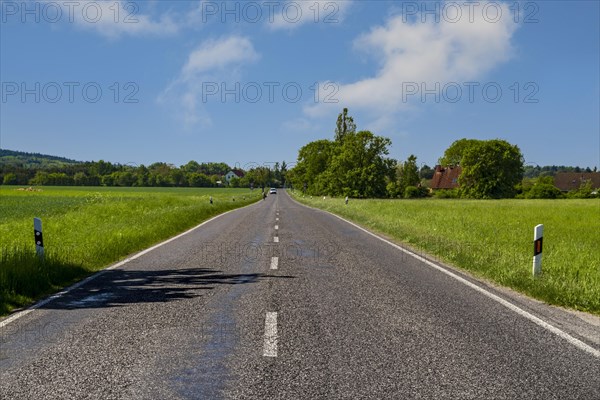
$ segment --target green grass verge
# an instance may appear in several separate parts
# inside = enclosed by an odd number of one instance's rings
[[[40,191],[22,191],[16,187],[0,186],[0,316],[28,304],[84,277],[132,253],[148,247],[188,229],[217,214],[260,200],[260,191],[246,189],[166,188],[108,188],[42,187]],[[33,234],[33,217],[42,218],[46,256],[42,262],[36,255]],[[213,205],[209,201],[209,196],[213,196]]]
[[[435,199],[409,200],[359,200],[351,199],[348,205],[344,205],[343,199],[314,197],[303,197],[298,192],[293,196],[302,203],[329,211],[432,255],[443,261],[469,271],[478,276],[552,304],[576,309],[600,315],[600,200],[506,200],[490,201]],[[541,277],[532,278],[533,234],[534,225],[544,224],[544,245]]]

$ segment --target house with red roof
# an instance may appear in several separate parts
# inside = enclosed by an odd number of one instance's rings
[[[462,171],[461,166],[455,166],[443,167],[438,164],[435,168],[434,174],[431,181],[430,186],[431,190],[449,189],[453,189],[459,187],[458,179]]]
[[[554,182],[555,186],[563,192],[566,192],[579,189],[582,185],[590,181],[594,190],[600,188],[600,172],[558,172],[554,178]]]

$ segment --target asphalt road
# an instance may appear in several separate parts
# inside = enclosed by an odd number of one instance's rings
[[[107,272],[0,328],[0,398],[5,399],[247,399],[600,399],[600,358],[480,292],[327,213],[299,206],[282,191],[256,204],[226,214],[181,237]],[[483,288],[552,324],[596,351],[600,348],[600,328],[591,317],[586,320],[478,283]]]

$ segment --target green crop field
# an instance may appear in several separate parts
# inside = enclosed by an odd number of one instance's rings
[[[332,198],[303,197],[297,192],[295,198],[305,204],[330,211],[455,266],[468,270],[478,276],[501,285],[506,286],[552,304],[600,314],[600,200],[503,200],[491,201],[433,199],[411,200],[350,200],[347,207],[342,199]],[[544,224],[544,245],[541,277],[532,278],[533,229],[536,224]]]
[[[132,253],[173,236],[217,214],[260,200],[260,191],[245,189],[193,188],[166,188],[44,187],[31,191],[9,186],[0,186],[0,315],[57,290]],[[42,218],[46,258],[41,262],[36,255],[33,233],[33,217]],[[208,200],[213,196],[213,206]]]

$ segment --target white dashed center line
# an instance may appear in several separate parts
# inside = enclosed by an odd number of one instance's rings
[[[278,269],[278,257],[273,257],[272,256],[271,261],[270,269],[274,270]]]
[[[275,230],[278,230],[279,226],[278,228],[278,225],[276,225],[274,226]]]
[[[279,237],[275,236],[273,239],[274,243],[278,243],[279,241]]]
[[[277,312],[267,312],[265,322],[265,330],[264,341],[263,356],[268,357],[277,357]]]

